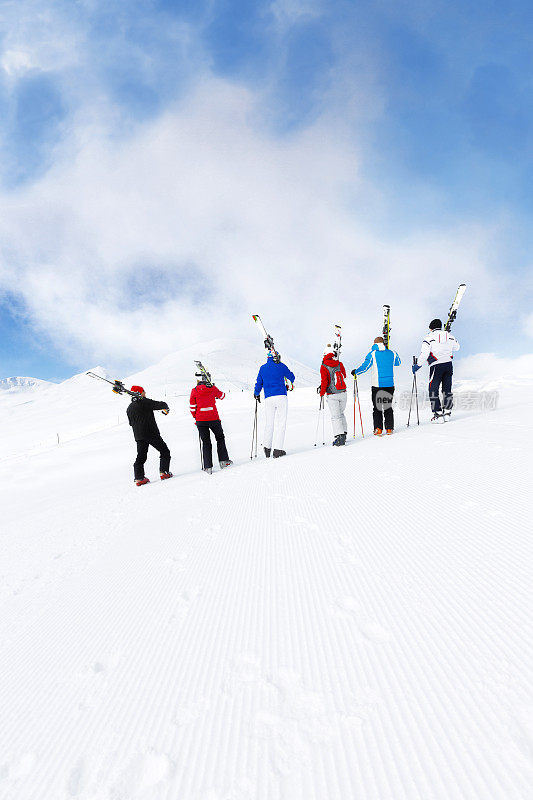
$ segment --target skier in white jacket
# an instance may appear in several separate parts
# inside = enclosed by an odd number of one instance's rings
[[[433,416],[432,420],[436,420],[443,416],[443,413],[450,413],[453,406],[452,379],[453,373],[453,353],[460,349],[459,342],[451,333],[442,329],[442,321],[438,319],[433,319],[429,326],[429,333],[422,342],[421,350],[417,364],[413,364],[412,368],[413,374],[421,367],[423,362],[427,362],[430,368],[429,375],[429,395]],[[440,392],[442,386],[443,401],[441,405]]]

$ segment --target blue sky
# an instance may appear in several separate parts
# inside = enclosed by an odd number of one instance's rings
[[[248,2],[146,0],[58,2],[22,0],[0,4],[0,199],[3,221],[0,249],[0,377],[21,373],[54,380],[99,363],[121,371],[141,367],[192,341],[224,334],[254,336],[246,328],[251,313],[260,311],[290,343],[292,354],[311,364],[324,345],[314,339],[339,318],[354,330],[354,352],[372,338],[383,301],[392,304],[398,345],[413,352],[429,318],[445,313],[459,281],[470,284],[461,313],[461,334],[470,351],[517,355],[532,351],[531,276],[533,181],[533,11],[529,2],[340,2],[333,0],[284,0]]]

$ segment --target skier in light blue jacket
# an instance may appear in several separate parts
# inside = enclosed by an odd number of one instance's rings
[[[385,422],[386,433],[390,435],[394,429],[394,414],[392,405],[394,390],[394,368],[400,365],[401,361],[397,352],[385,347],[383,337],[379,336],[375,339],[372,347],[361,365],[351,372],[353,376],[362,374],[372,368],[372,394],[374,435],[381,435],[383,431],[383,422]]]
[[[270,457],[273,440],[275,445],[272,454],[274,458],[283,456],[287,454],[283,447],[287,415],[287,387],[286,380],[293,384],[295,376],[281,360],[276,360],[273,353],[269,352],[266,363],[260,367],[254,390],[254,397],[259,403],[261,388],[264,392],[266,417],[263,444],[266,458]]]

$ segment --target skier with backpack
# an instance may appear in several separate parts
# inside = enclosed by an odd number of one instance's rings
[[[344,413],[347,401],[347,393],[345,381],[346,373],[345,367],[338,358],[337,346],[328,344],[323,353],[323,360],[320,370],[321,384],[317,391],[321,397],[326,397],[330,411],[334,439],[333,446],[342,446],[346,444],[347,430],[347,421]]]
[[[392,434],[394,429],[394,414],[392,405],[394,392],[394,368],[400,365],[401,361],[397,352],[385,346],[383,336],[375,337],[373,346],[365,358],[362,364],[351,372],[354,377],[372,369],[372,397],[373,413],[374,435],[382,435],[384,426],[388,435]]]
[[[149,479],[145,476],[144,467],[147,457],[149,445],[153,447],[160,453],[160,480],[171,478],[172,474],[169,470],[171,457],[169,449],[160,434],[154,415],[154,410],[160,410],[165,414],[169,413],[168,404],[164,401],[155,401],[147,398],[143,387],[135,385],[130,388],[134,395],[130,404],[127,409],[127,415],[129,423],[132,428],[137,447],[137,456],[134,466],[134,481],[138,487],[149,483]]]
[[[450,416],[453,405],[452,381],[453,373],[453,353],[460,349],[459,342],[447,329],[443,330],[442,321],[438,317],[429,323],[429,333],[423,341],[419,358],[412,366],[413,375],[421,368],[423,362],[427,362],[429,366],[429,395],[433,416],[431,422],[444,421],[445,416]],[[441,404],[440,393],[442,388],[443,401]]]
[[[287,396],[287,380],[292,384],[296,377],[281,360],[279,354],[273,350],[269,350],[266,363],[261,366],[259,370],[254,390],[254,397],[257,403],[261,401],[260,392],[264,391],[266,417],[263,441],[265,455],[268,459],[272,453],[273,458],[285,456],[286,452],[283,447],[286,425],[288,405]]]
[[[225,393],[212,384],[208,373],[200,371],[195,374],[197,385],[192,389],[190,397],[190,410],[196,424],[201,442],[202,470],[208,474],[212,474],[213,468],[212,454],[211,431],[213,432],[216,441],[218,458],[221,469],[228,467],[233,463],[229,458],[225,441],[225,437],[216,404],[216,399],[224,399]]]

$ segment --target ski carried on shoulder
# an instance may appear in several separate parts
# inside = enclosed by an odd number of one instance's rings
[[[91,377],[105,382],[111,385],[113,392],[120,395],[126,394],[134,398],[141,398],[141,393],[132,391],[127,389],[122,381],[116,379],[112,380],[108,379],[90,371],[85,374]],[[168,409],[162,409],[162,414],[167,415],[168,413]]]
[[[455,298],[449,310],[448,318],[444,328],[445,331],[450,332],[452,324],[456,318],[458,308],[463,296],[466,289],[466,284],[463,283],[459,285],[456,293]]]
[[[112,391],[117,394],[127,394],[133,397],[140,397],[140,394],[137,392],[133,392],[127,389],[122,381],[118,380],[110,380],[90,371],[89,370],[86,374],[91,377],[106,382],[112,386]]]
[[[259,315],[251,315],[258,328],[263,339],[265,348],[270,352],[275,363],[280,363],[280,355],[276,349],[273,338],[270,334],[268,334],[262,321]],[[288,390],[292,391],[294,387],[292,383],[285,378],[285,383]]]
[[[386,349],[389,349],[390,335],[390,305],[385,304],[383,307],[383,335],[384,345]]]
[[[340,360],[340,354],[342,343],[342,333],[340,325],[335,325],[335,338],[333,343],[335,359]]]
[[[211,378],[211,374],[206,370],[201,361],[195,360],[194,364],[195,363],[199,373],[204,377],[206,386],[211,388],[213,385]]]
[[[280,360],[280,356],[275,347],[273,337],[267,333],[263,323],[259,315],[252,315],[253,319],[257,326],[263,338],[265,347],[272,355],[276,363],[279,363]]]

